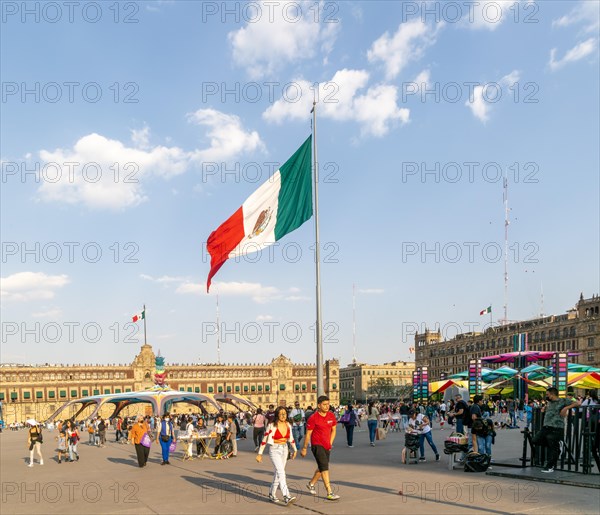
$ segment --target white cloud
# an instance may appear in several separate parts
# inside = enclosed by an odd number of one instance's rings
[[[305,296],[294,295],[290,296],[286,296],[284,299],[284,300],[296,302],[299,301],[310,301],[311,299],[311,297]]]
[[[480,85],[473,88],[472,102],[469,98],[465,103],[465,105],[470,108],[474,116],[480,120],[485,123],[488,119],[488,112],[490,108],[489,104],[484,100],[483,95],[483,91],[485,86]]]
[[[0,295],[4,301],[9,300],[23,301],[36,300],[45,300],[54,298],[56,293],[55,290],[61,288],[70,282],[68,275],[50,275],[40,272],[19,272],[0,279]]]
[[[370,288],[366,289],[359,289],[358,292],[364,294],[382,294],[386,291],[384,289],[376,288]]]
[[[260,283],[238,282],[214,282],[211,287],[211,292],[223,296],[234,296],[249,297],[256,303],[263,304],[273,300],[281,299],[281,294],[278,288],[274,287],[261,285]],[[185,282],[178,287],[175,291],[180,294],[206,294],[206,283],[197,283]]]
[[[150,130],[148,126],[145,126],[141,129],[131,129],[131,139],[134,144],[137,148],[146,149],[150,149],[149,140]]]
[[[565,27],[578,24],[583,24],[582,33],[597,33],[600,28],[600,10],[596,1],[585,0],[580,2],[567,14],[551,22],[553,27]]]
[[[168,179],[186,172],[192,164],[207,160],[227,161],[238,157],[242,154],[265,149],[257,131],[246,131],[238,117],[226,114],[213,109],[201,109],[187,116],[190,122],[208,128],[207,135],[210,139],[210,148],[185,151],[178,147],[150,146],[150,127],[131,131],[131,137],[135,146],[131,147],[119,141],[94,133],[82,137],[70,149],[41,150],[42,185],[36,190],[42,201],[85,205],[90,208],[116,210],[134,207],[149,199],[143,189],[143,182],[152,176]]]
[[[268,77],[281,68],[285,64],[313,58],[318,53],[327,55],[332,49],[339,27],[339,20],[335,23],[326,23],[326,19],[333,20],[329,12],[323,10],[324,4],[318,4],[318,12],[315,12],[315,3],[311,1],[289,2],[266,2],[262,1],[253,3],[253,7],[248,9],[245,16],[250,19],[245,26],[228,34],[228,39],[232,47],[233,60],[238,66],[243,67],[251,78],[255,79]]]
[[[469,8],[464,7],[465,13],[460,26],[475,30],[479,30],[484,29],[492,31],[496,30],[506,19],[514,18],[518,14],[520,18],[534,14],[531,7],[525,12],[525,6],[513,7],[514,4],[519,4],[519,0],[488,0],[471,3],[469,3]],[[530,3],[530,0],[521,1],[522,4]]]
[[[164,275],[160,277],[156,277],[156,278],[146,274],[140,274],[140,278],[147,280],[163,284],[164,283],[182,282],[185,281],[185,278],[176,276],[172,276]]]
[[[53,308],[55,309],[50,309],[45,311],[39,312],[35,312],[30,315],[34,318],[52,318],[54,319],[60,317],[62,314],[62,310],[57,308]]]
[[[492,108],[492,105],[489,100],[493,100],[499,96],[502,92],[503,87],[508,88],[520,80],[520,71],[514,70],[508,74],[500,78],[496,83],[492,83],[475,86],[473,89],[472,98],[468,98],[464,105],[470,108],[474,116],[484,123],[489,120],[489,114]]]
[[[193,159],[199,161],[225,161],[245,153],[249,153],[258,150],[264,151],[265,147],[257,131],[245,131],[239,116],[231,115],[210,108],[202,109],[188,115],[188,120],[195,124],[208,127],[207,135],[210,139],[210,148],[194,151]]]
[[[45,175],[50,178],[44,181],[37,191],[43,201],[73,204],[83,204],[94,209],[119,209],[136,206],[147,200],[141,185],[144,178],[151,174],[167,178],[183,173],[188,165],[189,155],[180,148],[157,146],[147,150],[129,147],[117,140],[110,139],[96,133],[92,133],[79,139],[72,149],[40,150],[39,155],[44,165],[50,172]]]
[[[343,69],[336,72],[331,80],[319,84],[319,91],[318,116],[324,118],[342,122],[355,121],[361,125],[361,135],[384,136],[396,122],[404,124],[409,121],[410,113],[409,109],[399,108],[397,104],[398,90],[395,85],[378,85],[370,87],[362,94],[358,92],[365,89],[369,80],[369,74],[364,70]],[[286,100],[286,94],[263,112],[263,118],[269,122],[280,123],[288,119],[306,120],[309,115],[312,104],[312,84],[307,81],[301,79],[294,82],[299,98],[297,102]]]
[[[426,70],[421,71],[414,80],[414,84],[415,83],[421,88],[422,86],[427,87],[430,83],[431,74],[429,69],[424,69]]]
[[[419,60],[427,48],[435,43],[438,30],[442,27],[443,23],[434,26],[428,25],[419,20],[412,20],[400,24],[397,30],[391,37],[387,31],[375,41],[367,53],[367,57],[370,63],[382,62],[384,66],[386,79],[394,79],[404,68],[409,62]]]
[[[556,71],[566,65],[566,64],[578,61],[591,54],[598,48],[598,39],[593,37],[579,43],[568,51],[562,59],[556,59],[557,48],[553,48],[550,53],[550,57],[549,66],[552,71]]]

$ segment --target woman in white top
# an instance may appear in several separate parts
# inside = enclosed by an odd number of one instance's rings
[[[262,460],[262,454],[267,444],[270,444],[269,455],[274,467],[274,477],[270,488],[269,499],[275,503],[282,503],[276,495],[278,486],[280,488],[284,497],[283,502],[288,505],[294,502],[296,498],[290,495],[286,480],[285,466],[288,459],[288,443],[291,445],[292,451],[291,459],[295,459],[297,452],[291,425],[287,420],[287,412],[285,407],[281,406],[275,410],[275,419],[273,423],[268,424],[266,431],[261,443],[256,459],[259,464]]]

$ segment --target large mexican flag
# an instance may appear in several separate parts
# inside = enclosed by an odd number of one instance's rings
[[[235,213],[211,233],[207,241],[207,249],[211,256],[211,267],[207,281],[207,292],[209,291],[211,280],[227,259],[256,252],[272,244],[299,227],[313,215],[312,200],[311,149],[312,136],[309,136],[299,149],[265,182],[251,195]]]

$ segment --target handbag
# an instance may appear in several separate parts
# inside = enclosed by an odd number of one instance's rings
[[[287,442],[288,454],[287,459],[289,460],[292,458],[294,451],[292,446],[290,442],[289,441]]]
[[[350,412],[343,414],[339,421],[340,423],[345,424],[349,423],[350,421]]]
[[[149,433],[144,433],[144,434],[142,437],[140,442],[142,446],[149,448],[151,447],[151,440],[148,434]]]
[[[176,442],[177,441],[173,440],[170,445],[169,448],[169,452],[171,453],[175,452],[176,448]]]
[[[161,441],[166,442],[168,442],[170,438],[170,436],[169,435],[161,434],[160,437]]]

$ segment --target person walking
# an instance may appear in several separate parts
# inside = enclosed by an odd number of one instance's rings
[[[159,425],[159,429],[155,441],[160,443],[162,451],[162,461],[161,465],[168,465],[170,464],[169,460],[170,446],[172,442],[176,442],[173,423],[171,420],[170,414],[168,412],[163,415],[162,420]]]
[[[79,434],[76,425],[69,418],[66,422],[66,428],[65,433],[67,438],[67,442],[69,458],[69,462],[79,461],[79,456],[77,452],[77,444],[79,440]]]
[[[257,453],[265,433],[265,417],[262,408],[258,408],[256,411],[256,415],[252,416],[252,424],[253,428],[252,438],[254,441],[254,451]]]
[[[150,449],[142,444],[142,440],[146,434],[149,441],[149,436],[150,428],[148,424],[140,414],[136,419],[136,423],[132,427],[129,433],[129,440],[135,447],[135,449],[139,467],[141,468],[146,466],[148,460]],[[163,455],[163,461],[164,459],[164,453]]]
[[[340,420],[341,420],[346,430],[347,444],[349,448],[353,448],[353,437],[354,429],[356,425],[361,426],[356,413],[351,404],[348,404],[346,409]]]
[[[542,429],[535,434],[532,441],[536,445],[547,447],[546,463],[541,472],[550,473],[554,472],[560,453],[560,443],[564,435],[564,420],[571,408],[580,407],[580,402],[563,398],[559,398],[557,389],[553,387],[547,389],[546,402],[546,406],[541,410],[544,414],[543,425]]]
[[[290,495],[286,478],[285,467],[289,457],[288,443],[291,448],[291,459],[295,459],[297,453],[297,449],[293,434],[292,426],[287,420],[287,412],[285,407],[279,406],[275,411],[275,422],[269,424],[261,442],[256,461],[261,463],[262,459],[262,455],[267,444],[269,444],[269,455],[274,467],[274,475],[269,492],[269,499],[275,503],[281,503],[281,501],[277,496],[277,489],[280,488],[283,495],[283,502],[287,505],[292,504],[297,498]]]
[[[317,494],[315,486],[321,477],[327,492],[327,499],[332,501],[337,500],[341,497],[334,493],[331,487],[330,481],[329,466],[330,453],[337,430],[337,420],[334,414],[330,410],[330,402],[329,397],[323,395],[318,397],[317,402],[317,410],[307,421],[307,431],[302,449],[300,453],[302,457],[306,457],[307,447],[310,441],[312,452],[317,464],[317,469],[308,483],[307,487],[312,496]]]
[[[305,414],[304,410],[300,408],[300,404],[297,400],[294,405],[294,409],[291,410],[290,417],[293,422],[292,431],[293,429],[294,439],[299,447],[300,444],[304,436],[305,422]]]
[[[43,440],[42,429],[39,423],[34,420],[31,420],[26,423],[30,426],[28,433],[29,457],[29,462],[28,466],[33,468],[34,462],[34,452],[38,455],[39,459],[39,464],[44,466],[43,455],[42,457],[41,447]]]
[[[376,433],[380,418],[380,413],[378,409],[374,406],[374,401],[370,401],[368,404],[367,415],[367,421],[369,433],[370,446],[375,446]]]

